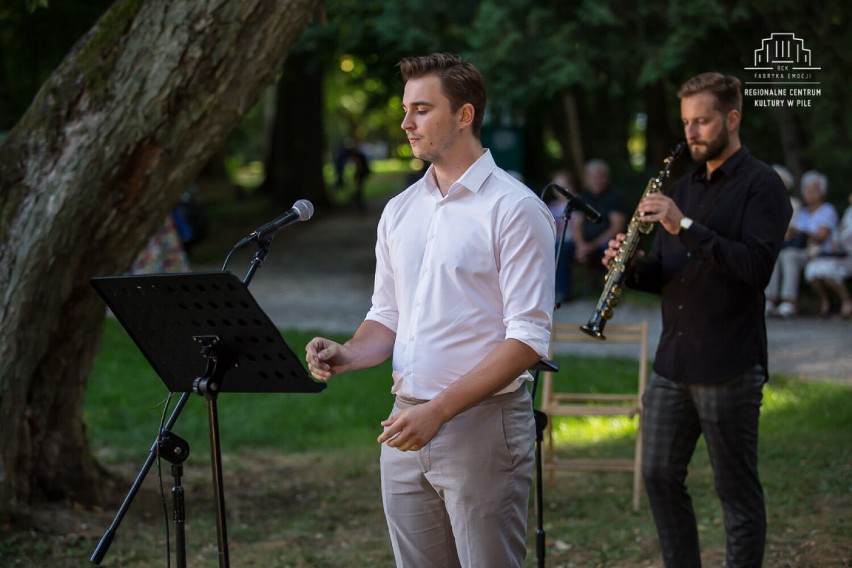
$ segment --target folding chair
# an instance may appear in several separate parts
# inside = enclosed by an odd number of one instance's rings
[[[571,383],[570,367],[562,365],[562,377],[557,381],[553,372],[544,372],[541,409],[549,417],[545,442],[544,470],[548,472],[548,481],[553,484],[555,471],[612,471],[633,473],[633,510],[638,512],[642,488],[641,477],[642,435],[641,428],[641,397],[647,381],[648,365],[648,322],[645,320],[637,324],[611,324],[607,326],[607,343],[636,344],[638,357],[637,388],[621,393],[582,393],[558,388]],[[552,418],[557,416],[616,416],[639,417],[633,458],[625,459],[557,459],[554,451]],[[555,323],[551,336],[550,358],[554,358],[560,344],[579,343],[601,343],[600,339],[594,338],[581,331],[578,324]]]

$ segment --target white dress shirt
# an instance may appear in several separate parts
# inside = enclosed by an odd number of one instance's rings
[[[487,150],[449,189],[445,198],[440,192],[431,166],[422,179],[389,201],[379,221],[376,250],[377,262],[372,306],[366,317],[396,332],[393,354],[393,393],[428,401],[465,374],[506,338],[517,339],[543,357],[547,355],[554,301],[554,220],[547,207],[531,190],[497,166]],[[532,377],[527,371],[500,392],[512,392]]]

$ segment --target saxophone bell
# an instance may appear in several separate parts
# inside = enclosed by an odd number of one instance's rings
[[[580,329],[587,334],[598,339],[604,340],[607,338],[603,335],[603,331],[606,321],[599,312],[596,311],[585,325],[581,325]]]

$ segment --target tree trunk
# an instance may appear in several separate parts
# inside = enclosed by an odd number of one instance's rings
[[[584,149],[582,141],[581,128],[576,98],[574,94],[566,92],[558,97],[553,106],[553,128],[554,134],[561,147],[563,155],[563,166],[567,171],[575,192],[581,192],[583,187],[582,180],[584,165]]]
[[[316,207],[325,207],[330,204],[323,177],[323,150],[325,146],[323,123],[323,67],[311,62],[316,55],[304,52],[293,52],[284,64],[284,73],[279,81],[276,108],[269,153],[265,165],[266,177],[261,190],[272,196],[284,208],[300,198],[308,198]]]
[[[72,498],[93,505],[102,498],[102,474],[88,447],[82,413],[84,388],[98,345],[106,308],[88,284],[92,276],[124,273],[147,239],[164,220],[173,203],[267,86],[319,4],[319,0],[245,1],[208,0],[118,1],[74,48],[41,89],[30,108],[0,146],[0,378],[0,520],[25,511],[29,504],[46,499]]]
[[[545,150],[545,141],[544,137],[547,105],[535,105],[527,109],[525,120],[523,124],[523,165],[522,169],[525,184],[537,193],[549,182],[552,175],[552,166],[549,162]]]
[[[664,80],[660,79],[645,85],[643,92],[647,117],[646,132],[646,169],[655,174],[662,166],[663,161],[671,152],[678,140],[683,140],[682,130],[675,127],[672,123],[672,103],[668,94],[671,90]]]

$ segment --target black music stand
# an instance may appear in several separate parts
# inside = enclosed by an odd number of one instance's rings
[[[184,393],[163,429],[168,433],[191,392],[204,396],[207,402],[217,521],[220,567],[229,566],[216,396],[221,392],[276,392],[315,393],[325,389],[326,385],[311,378],[272,322],[259,306],[244,283],[228,271],[204,273],[168,274],[92,278],[91,283],[104,300],[170,391]],[[157,449],[163,447],[161,433],[119,513],[90,560],[99,564],[130,501],[153,463]],[[178,567],[185,561],[185,552],[178,550]],[[206,361],[206,370],[200,361],[198,352]],[[178,544],[183,543],[178,533]]]

